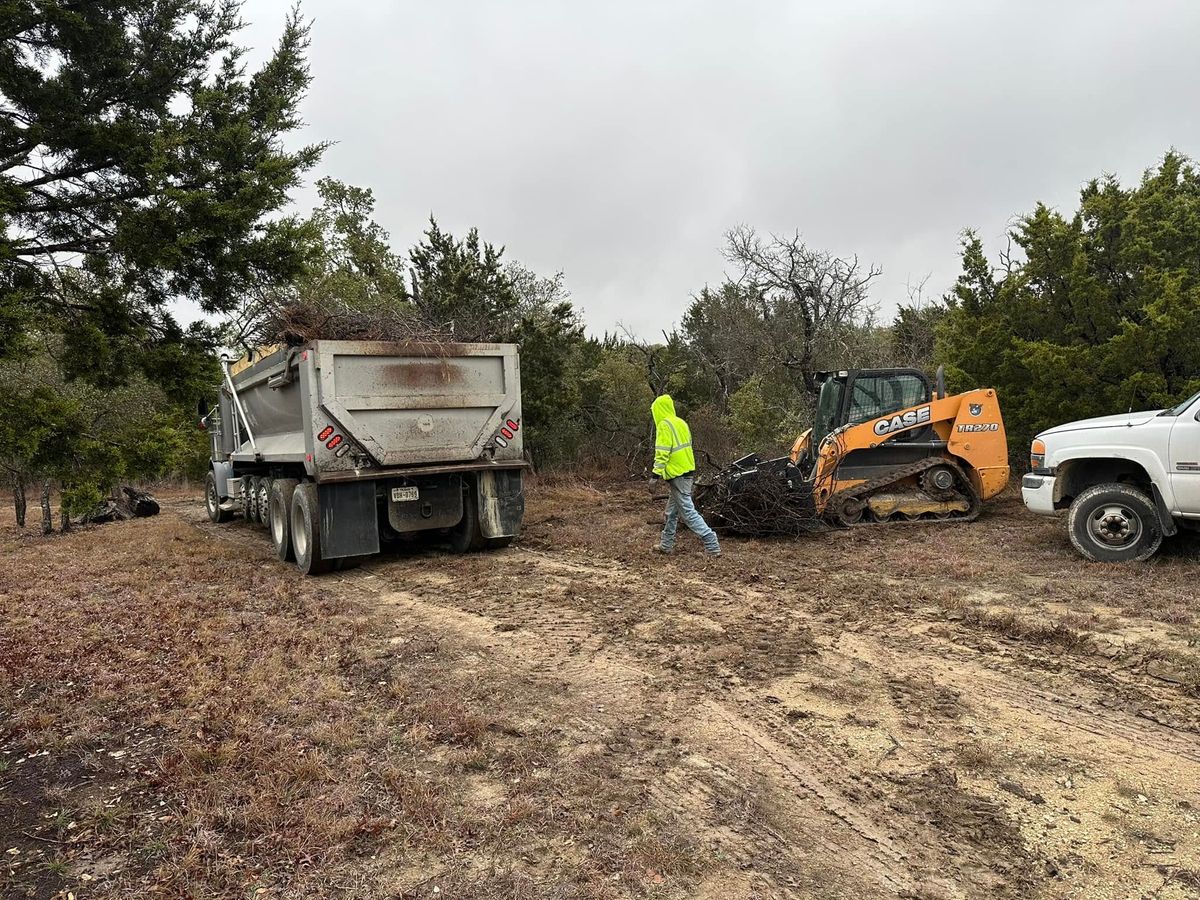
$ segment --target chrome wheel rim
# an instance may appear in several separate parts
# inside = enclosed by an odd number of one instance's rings
[[[1105,504],[1095,510],[1089,517],[1089,534],[1098,545],[1109,548],[1123,548],[1136,544],[1142,534],[1142,519],[1130,508],[1121,504]]]

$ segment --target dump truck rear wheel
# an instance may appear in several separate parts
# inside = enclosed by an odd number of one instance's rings
[[[318,575],[331,569],[330,561],[323,559],[321,555],[320,538],[320,516],[316,485],[310,482],[306,482],[297,486],[293,494],[290,515],[291,542],[297,566],[305,575]]]
[[[205,482],[205,493],[206,511],[211,522],[218,523],[228,521],[231,516],[230,512],[221,508],[221,499],[218,492],[214,473],[210,470],[206,475]]]
[[[277,557],[283,561],[293,561],[295,557],[292,545],[291,526],[291,511],[294,494],[299,483],[296,479],[275,479],[271,485],[269,509],[269,528]]]
[[[459,523],[450,530],[448,543],[451,550],[456,553],[476,552],[483,549],[488,545],[480,529],[476,491],[470,486],[463,497],[463,516]]]
[[[1083,556],[1099,562],[1145,561],[1159,549],[1163,537],[1154,504],[1144,492],[1128,484],[1109,483],[1094,486],[1082,492],[1071,505],[1068,517],[1068,529],[1072,543]]]
[[[249,475],[241,478],[241,485],[238,498],[241,504],[241,511],[244,518],[248,523],[253,521],[252,501],[253,497],[252,486],[252,479]]]
[[[256,509],[258,521],[269,528],[271,519],[271,510],[270,503],[272,480],[268,477],[260,477],[257,482]]]

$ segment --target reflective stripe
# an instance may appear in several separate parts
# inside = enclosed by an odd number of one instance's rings
[[[664,450],[669,451],[672,449],[672,445],[655,445],[655,450]]]
[[[670,447],[665,447],[661,445],[656,445],[656,449],[667,449],[673,452],[676,450],[687,448],[692,446],[691,440],[686,443],[680,443],[678,434],[675,428],[669,419],[663,420],[671,432],[675,443]]]

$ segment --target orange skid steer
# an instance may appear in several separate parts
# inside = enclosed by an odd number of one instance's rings
[[[821,374],[813,427],[798,438],[788,457],[764,460],[757,455],[746,456],[720,471],[697,491],[697,503],[714,527],[750,534],[783,534],[814,530],[826,523],[843,526],[896,521],[971,521],[980,514],[984,502],[1005,489],[1009,475],[1006,436],[996,392],[985,388],[947,396],[940,368],[934,384],[918,369],[846,370]]]

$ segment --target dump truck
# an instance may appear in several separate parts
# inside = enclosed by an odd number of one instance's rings
[[[318,574],[379,552],[382,545],[421,535],[433,536],[458,553],[507,546],[518,534],[523,515],[523,438],[518,348],[511,344],[394,342],[318,340],[299,346],[276,346],[232,362],[222,359],[223,383],[215,405],[202,404],[202,423],[211,437],[211,467],[206,477],[205,494],[208,517],[218,523],[238,516],[266,526],[279,559],[293,560],[304,574]]]
[[[899,521],[970,521],[978,517],[985,501],[1002,492],[1010,477],[1005,429],[996,392],[986,387],[948,396],[942,370],[932,380],[915,368],[827,371],[817,375],[820,384],[812,428],[799,436],[787,457],[764,459],[755,453],[733,462],[705,482],[697,492],[697,504],[713,527],[749,534],[784,534],[815,530],[824,525],[850,526]]]

